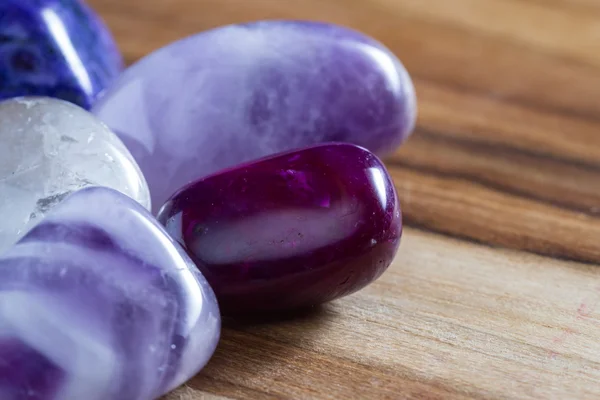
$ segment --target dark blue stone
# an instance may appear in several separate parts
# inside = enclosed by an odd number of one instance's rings
[[[0,0],[0,100],[13,97],[29,95],[56,97],[89,109],[98,95],[102,91],[116,78],[123,68],[122,58],[107,27],[90,8],[79,0]]]

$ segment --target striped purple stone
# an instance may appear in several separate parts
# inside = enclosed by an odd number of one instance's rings
[[[119,192],[106,188],[93,187],[81,190],[69,196],[0,259],[0,399],[78,400],[147,400],[154,399],[187,381],[205,365],[216,348],[220,333],[220,314],[213,291],[185,253],[143,207]]]

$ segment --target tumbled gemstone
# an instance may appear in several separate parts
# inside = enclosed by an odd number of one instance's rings
[[[0,103],[0,221],[0,254],[19,239],[55,205],[70,193],[86,186],[107,186],[123,192],[150,210],[150,196],[146,182],[137,164],[121,141],[102,123],[93,115],[81,108],[65,101],[49,98],[11,98]]]
[[[412,131],[416,113],[414,89],[409,75],[398,59],[381,44],[362,34],[342,27],[322,23],[287,21],[268,21],[222,27],[181,40],[155,52],[128,69],[91,110],[102,119],[119,135],[138,162],[149,184],[154,206],[158,207],[180,187],[224,168],[280,152],[326,142],[348,142],[365,147],[381,156],[393,151]]]
[[[90,108],[99,93],[116,78],[122,70],[123,62],[111,35],[102,21],[82,0],[1,0],[0,5],[0,99],[22,96],[46,96],[59,98],[72,102],[85,108]]]
[[[393,182],[379,159],[367,150],[350,144],[327,144],[269,157],[206,177],[184,188],[165,204],[158,217],[170,234],[184,246],[215,291],[222,311],[229,313],[282,310],[315,305],[353,293],[376,279],[388,268],[398,248],[402,230],[401,213]]]
[[[180,385],[199,371],[213,354],[220,335],[220,314],[213,291],[181,247],[171,239],[148,211],[126,196],[112,189],[95,187],[83,189],[71,195],[0,258],[0,399],[81,400],[152,400]]]

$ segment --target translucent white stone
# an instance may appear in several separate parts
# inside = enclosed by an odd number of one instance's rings
[[[0,254],[26,233],[52,208],[69,194],[84,187],[93,186],[104,186],[112,188],[134,199],[148,209],[152,208],[148,186],[138,166],[127,149],[116,135],[94,116],[78,106],[59,100],[47,98],[31,97],[11,99],[0,103]]]

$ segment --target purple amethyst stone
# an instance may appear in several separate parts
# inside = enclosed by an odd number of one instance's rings
[[[379,156],[393,152],[411,133],[416,119],[416,100],[412,82],[401,62],[383,45],[356,31],[325,23],[290,21],[263,21],[214,29],[176,42],[151,54],[128,69],[93,108],[93,112],[118,134],[139,164],[149,184],[155,211],[167,198],[184,185],[224,168],[279,152],[326,142],[349,142],[367,148]]]
[[[183,245],[214,289],[223,312],[234,313],[281,310],[312,306],[350,294],[364,287],[379,277],[390,265],[399,246],[402,229],[401,213],[394,185],[382,162],[368,150],[349,144],[328,144],[277,155],[221,172],[198,181],[184,188],[165,204],[158,217],[171,235]]]
[[[81,190],[69,196],[0,259],[0,398],[8,400],[32,399],[47,400],[152,400],[185,382],[202,368],[215,350],[220,332],[220,315],[213,291],[182,249],[168,237],[164,230],[143,207],[113,189],[93,187]]]

